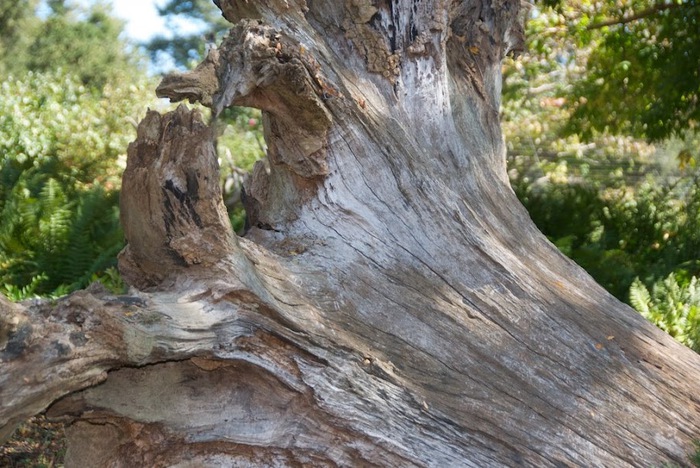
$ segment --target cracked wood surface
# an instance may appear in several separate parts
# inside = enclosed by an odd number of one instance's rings
[[[507,184],[503,143],[498,123],[501,60],[508,51],[520,49],[519,2],[508,1],[216,1],[234,26],[227,40],[193,72],[164,78],[158,92],[175,100],[198,100],[217,111],[234,104],[262,108],[269,164],[257,166],[246,187],[252,229],[241,239],[233,235],[222,204],[211,131],[196,113],[183,107],[167,115],[147,114],[130,149],[122,196],[122,219],[128,244],[120,256],[120,271],[134,287],[128,297],[113,297],[98,289],[75,294],[54,304],[1,305],[4,331],[0,421],[6,435],[16,422],[51,405],[47,414],[72,420],[66,464],[76,466],[628,466],[655,466],[668,462],[683,463],[700,431],[700,359],[605,292],[585,272],[561,255],[537,230]]]

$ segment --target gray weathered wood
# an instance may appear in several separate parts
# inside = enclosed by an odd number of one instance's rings
[[[174,100],[197,100],[218,112],[232,104],[262,108],[269,162],[257,166],[245,189],[252,228],[242,239],[232,235],[221,199],[211,132],[196,113],[183,108],[164,116],[149,112],[130,148],[123,186],[122,217],[128,245],[120,257],[120,270],[134,287],[129,297],[112,297],[99,289],[77,293],[55,304],[2,305],[7,339],[2,352],[0,423],[6,428],[53,403],[47,414],[71,418],[67,466],[108,466],[659,466],[666,462],[683,464],[700,432],[700,359],[608,294],[540,235],[509,187],[498,117],[501,58],[520,44],[519,2],[510,0],[432,1],[218,1],[225,15],[234,25],[228,38],[193,72],[164,78],[157,92]]]

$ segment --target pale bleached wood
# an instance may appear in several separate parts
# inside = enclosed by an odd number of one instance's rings
[[[199,100],[217,111],[234,104],[262,108],[269,162],[258,165],[245,187],[252,228],[243,239],[233,236],[222,205],[211,132],[194,111],[183,108],[164,116],[149,112],[131,146],[124,180],[122,215],[128,246],[120,257],[120,270],[135,287],[128,298],[109,297],[104,291],[82,292],[52,305],[3,306],[35,328],[23,339],[17,324],[8,325],[10,340],[38,345],[4,348],[0,420],[6,428],[52,403],[48,415],[71,419],[67,466],[651,466],[686,463],[693,439],[700,438],[700,359],[605,292],[585,272],[561,255],[537,230],[507,184],[503,143],[498,122],[501,58],[520,47],[519,1],[247,1],[219,0],[222,11],[234,26],[227,40],[194,72],[165,78],[157,92],[174,100]],[[46,357],[54,338],[59,341],[79,329],[90,337],[86,345],[71,344],[66,355]],[[17,387],[22,371],[41,372],[54,368],[62,380],[36,379]],[[79,325],[58,311],[86,310],[89,319]]]

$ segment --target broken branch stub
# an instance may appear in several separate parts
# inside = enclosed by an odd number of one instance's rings
[[[181,107],[163,116],[150,110],[138,127],[137,138],[129,147],[127,167],[124,173],[121,203],[121,221],[128,244],[119,257],[120,272],[129,283],[142,289],[158,285],[169,275],[174,275],[184,267],[196,265],[211,266],[234,251],[236,243],[220,191],[218,163],[213,143],[212,129],[203,123],[200,113]]]
[[[326,157],[328,132],[333,120],[324,100],[339,98],[339,92],[329,84],[311,53],[301,44],[274,28],[256,20],[243,20],[233,27],[219,49],[213,49],[202,64],[191,72],[166,76],[156,90],[159,97],[168,97],[171,101],[196,100],[211,108],[216,116],[226,108],[232,106],[245,106],[258,108],[263,111],[265,126],[265,137],[268,147],[269,170],[264,170],[266,182],[261,180],[257,188],[248,187],[248,201],[264,208],[265,217],[254,223],[263,226],[278,226],[295,218],[295,210],[315,192],[316,180],[329,174]],[[284,200],[283,204],[270,205],[271,199]]]

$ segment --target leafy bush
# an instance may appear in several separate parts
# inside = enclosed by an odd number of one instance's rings
[[[0,291],[16,300],[35,295],[57,295],[86,285],[95,273],[103,271],[114,264],[116,254],[122,247],[123,241],[118,219],[118,191],[125,150],[129,140],[133,139],[134,129],[127,119],[135,120],[152,100],[144,93],[148,86],[145,81],[122,85],[106,85],[100,94],[87,90],[79,79],[58,71],[49,73],[28,73],[23,80],[9,78],[0,85],[3,98],[0,102],[0,248]]]
[[[683,271],[688,275],[700,275],[700,191],[695,177],[686,177],[669,186],[649,180],[634,188],[615,183],[611,186],[551,181],[533,184],[521,179],[513,182],[514,189],[538,227],[564,253],[583,267],[603,286],[618,298],[626,300],[630,285],[637,276],[648,285],[674,271]]]
[[[685,281],[676,275],[672,274],[664,279],[654,283],[650,291],[639,279],[635,279],[630,289],[630,302],[634,308],[650,321],[685,345],[700,353],[700,282],[697,277],[691,277],[689,281]]]

